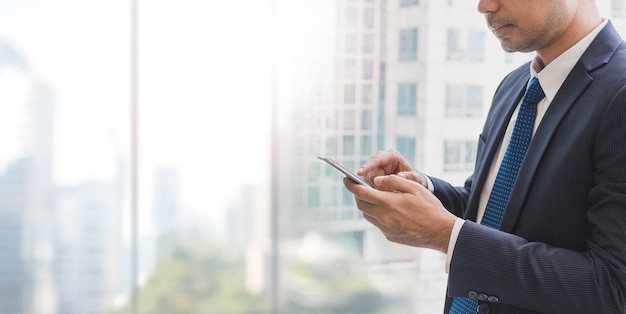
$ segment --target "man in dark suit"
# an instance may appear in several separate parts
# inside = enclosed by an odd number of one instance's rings
[[[449,277],[445,313],[626,313],[626,46],[609,21],[599,16],[594,0],[479,0],[478,8],[506,51],[536,52],[535,59],[507,75],[498,87],[479,139],[475,170],[462,187],[455,187],[442,180],[424,175],[416,170],[396,151],[378,152],[357,172],[377,188],[371,189],[345,179],[344,184],[355,196],[358,206],[367,220],[379,228],[390,241],[438,250],[447,255],[446,267]],[[524,96],[527,87],[536,99],[531,101]],[[524,128],[529,129],[525,139],[521,134]]]

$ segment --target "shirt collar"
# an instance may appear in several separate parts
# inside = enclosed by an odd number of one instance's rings
[[[548,103],[550,103],[573,68],[588,47],[598,34],[608,23],[608,19],[603,19],[603,22],[577,43],[544,67],[542,60],[536,55],[530,65],[531,80],[536,75],[546,96]]]

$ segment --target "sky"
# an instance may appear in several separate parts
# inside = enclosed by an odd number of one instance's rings
[[[248,184],[268,184],[271,66],[270,0],[221,1],[217,0],[139,1],[139,110],[140,206],[143,212],[150,212],[153,173],[156,167],[173,167],[179,170],[183,221],[215,227],[223,225],[226,209],[236,198],[242,186]],[[6,40],[27,60],[29,76],[33,82],[41,82],[50,88],[55,109],[54,150],[54,180],[58,185],[69,186],[90,180],[111,181],[119,169],[118,158],[128,158],[129,149],[130,51],[130,1],[29,0],[25,1],[4,1],[0,3],[0,37]],[[15,112],[5,107],[0,112]]]

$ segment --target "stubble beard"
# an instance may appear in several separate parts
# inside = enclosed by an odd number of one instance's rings
[[[565,19],[565,15],[561,8],[556,7],[552,7],[546,16],[551,18],[546,18],[541,25],[520,29],[514,21],[506,20],[505,21],[515,26],[515,30],[518,34],[504,34],[497,37],[501,44],[502,49],[506,52],[530,52],[538,50],[549,45],[557,40],[562,34],[561,25]],[[488,22],[492,24],[492,19],[488,18]],[[517,35],[517,39],[511,35]]]

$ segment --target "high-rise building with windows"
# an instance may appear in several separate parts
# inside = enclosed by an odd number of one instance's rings
[[[67,187],[57,192],[54,226],[54,285],[57,302],[56,313],[69,314],[105,314],[120,291],[124,267],[121,253],[123,224],[121,223],[122,208],[119,185],[115,182],[86,182],[72,187]]]
[[[314,158],[319,155],[330,156],[352,169],[364,161],[376,150],[383,147],[384,122],[381,118],[384,106],[385,46],[385,19],[386,1],[326,1],[322,4],[313,2],[307,10],[316,10],[314,20],[298,20],[297,30],[301,31],[303,27],[310,27],[311,31],[307,33],[292,33],[286,42],[294,43],[289,55],[298,57],[287,60],[281,58],[280,90],[289,93],[279,95],[279,110],[286,113],[279,124],[284,127],[278,144],[281,150],[281,176],[277,181],[282,192],[280,200],[284,221],[297,221],[313,227],[337,228],[337,231],[361,230],[364,223],[352,206],[351,196],[344,190],[338,175]],[[280,229],[287,234],[298,233],[303,230],[300,226],[285,224]],[[289,14],[298,14],[292,10]]]
[[[38,314],[105,313],[121,289],[123,270],[121,252],[123,231],[121,194],[120,182],[88,182],[71,187],[59,188],[54,184],[52,174],[52,153],[54,113],[52,93],[28,67],[22,57],[7,43],[0,41],[0,144],[2,151],[0,159],[0,313],[25,314]]]
[[[7,42],[0,40],[0,135],[0,146],[3,152],[0,158],[0,248],[0,313],[38,313],[40,309],[55,303],[52,267],[53,259],[52,226],[50,221],[52,198],[51,169],[51,138],[52,134],[51,101],[48,91],[29,71],[21,55]]]

